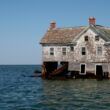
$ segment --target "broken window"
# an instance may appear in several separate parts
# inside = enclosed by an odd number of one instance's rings
[[[74,51],[74,46],[70,46],[70,50],[73,51]]]
[[[88,36],[85,36],[85,41],[88,41]]]
[[[66,55],[66,48],[62,48],[62,54],[65,55]]]
[[[50,48],[50,55],[54,55],[54,48]]]
[[[97,55],[102,55],[102,47],[100,46],[101,47],[97,47]]]
[[[82,47],[82,52],[81,50],[82,54],[82,55],[86,55],[86,48],[84,47]]]

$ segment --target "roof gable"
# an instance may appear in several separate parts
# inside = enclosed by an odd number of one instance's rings
[[[90,29],[97,35],[99,35],[99,38],[100,36],[103,40],[107,41],[110,41],[110,29],[101,28],[103,29],[100,28],[100,27],[93,25],[91,25],[85,29],[74,38],[72,42],[75,42],[84,34]]]

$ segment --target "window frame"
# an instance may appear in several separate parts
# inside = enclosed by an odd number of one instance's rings
[[[95,41],[99,41],[99,35],[96,35],[95,37]]]
[[[97,55],[102,56],[103,49],[102,46],[97,46]]]
[[[72,51],[74,51],[74,46],[70,46],[70,51],[74,52]]]
[[[88,41],[88,37],[87,34],[84,38],[85,41]]]
[[[62,47],[62,55],[66,55],[67,53],[67,48],[66,47]]]
[[[53,56],[54,56],[54,48],[52,47],[50,47],[50,55]]]
[[[86,47],[81,47],[81,55],[84,55],[82,56],[86,55]],[[83,50],[84,48],[84,52]]]

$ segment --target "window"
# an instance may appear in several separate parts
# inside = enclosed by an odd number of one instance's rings
[[[97,36],[99,35],[95,36],[95,41],[99,41],[99,36]]]
[[[97,55],[102,55],[102,47],[97,47]]]
[[[66,55],[66,48],[62,48],[62,54],[65,55]]]
[[[86,55],[86,48],[84,47],[82,47],[82,52],[81,50],[82,54],[82,55]]]
[[[54,48],[50,48],[50,55],[54,55]]]
[[[70,50],[73,51],[74,51],[74,46],[70,46]]]
[[[88,36],[85,36],[85,41],[88,41]]]

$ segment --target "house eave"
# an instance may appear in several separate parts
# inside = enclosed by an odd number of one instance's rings
[[[39,43],[43,46],[53,46],[51,45],[58,46],[74,46],[78,43],[74,42],[70,43],[41,43],[41,42]]]

